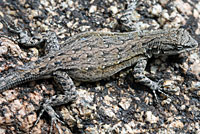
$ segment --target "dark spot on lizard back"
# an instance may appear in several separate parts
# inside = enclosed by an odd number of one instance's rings
[[[76,48],[74,49],[72,50],[76,52],[82,49],[80,48]]]
[[[60,61],[58,61],[53,63],[56,65],[59,65],[63,62]]]
[[[49,57],[51,61],[52,59],[56,57],[54,56],[50,56],[51,57]]]
[[[44,71],[46,68],[47,67],[41,67],[39,71],[40,72]]]
[[[34,62],[37,64],[38,64],[42,61],[39,59],[36,61]]]
[[[60,56],[65,55],[65,53],[60,53],[56,56]]]
[[[74,61],[80,59],[77,57],[71,57],[71,61],[72,59]]]

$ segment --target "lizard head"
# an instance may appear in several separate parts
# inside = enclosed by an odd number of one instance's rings
[[[163,36],[159,39],[160,41],[159,46],[156,42],[155,45],[154,45],[151,46],[152,52],[154,55],[173,55],[188,51],[192,50],[198,47],[198,42],[194,39],[191,36],[186,30],[182,29],[172,29],[167,32],[168,33],[163,34]]]

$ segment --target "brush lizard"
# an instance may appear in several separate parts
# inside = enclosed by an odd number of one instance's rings
[[[0,79],[0,93],[11,88],[23,83],[30,81],[41,79],[54,78],[57,85],[57,88],[63,90],[64,94],[60,94],[53,96],[43,104],[43,108],[42,112],[45,111],[50,115],[53,123],[60,121],[59,117],[51,106],[55,106],[67,103],[75,99],[76,97],[76,88],[73,82],[73,79],[81,81],[90,81],[88,82],[98,81],[111,76],[128,67],[133,66],[133,76],[137,82],[141,83],[150,88],[156,97],[155,91],[162,92],[162,90],[157,82],[153,81],[144,75],[144,71],[146,67],[148,59],[155,55],[174,55],[195,49],[198,45],[197,41],[193,39],[187,31],[183,29],[168,29],[166,30],[145,31],[135,32],[118,33],[104,32],[87,32],[76,35],[66,40],[64,45],[60,48],[56,37],[54,33],[50,32],[46,39],[41,40],[46,42],[49,52],[47,55],[40,58],[29,66],[22,67],[17,71],[15,73],[9,74],[5,77]],[[21,34],[22,38],[21,42],[26,43],[29,39],[21,33],[23,31],[18,31],[17,33]]]

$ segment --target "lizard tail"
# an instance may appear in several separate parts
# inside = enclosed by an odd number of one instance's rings
[[[30,81],[38,79],[38,78],[42,76],[40,75],[41,76],[37,75],[37,74],[35,75],[27,73],[23,72],[25,73],[16,73],[7,75],[7,76],[0,79],[0,93],[3,92],[8,89],[27,82]]]

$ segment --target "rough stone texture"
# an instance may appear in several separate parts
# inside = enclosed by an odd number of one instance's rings
[[[199,65],[199,52],[197,49],[196,53],[186,53],[179,56],[161,57],[153,59],[149,62],[146,74],[154,80],[164,79],[163,86],[166,91],[171,90],[171,100],[166,99],[165,96],[159,95],[160,104],[156,105],[152,94],[147,88],[133,82],[132,68],[127,69],[110,78],[94,83],[82,83],[76,82],[78,97],[76,101],[68,105],[61,106],[55,108],[57,112],[68,125],[58,125],[62,127],[63,133],[85,133],[89,134],[104,133],[183,133],[200,133],[200,102]],[[127,1],[111,0],[100,1],[78,0],[53,0],[49,1],[43,0],[32,1],[28,0],[20,0],[14,1],[0,0],[0,16],[4,18],[11,24],[15,24],[19,27],[39,36],[44,32],[50,30],[55,31],[59,38],[61,43],[70,36],[85,31],[124,31],[121,27],[119,19],[127,5]],[[45,98],[54,95],[56,87],[53,87],[51,80],[43,80],[39,81],[27,83],[11,89],[0,94],[0,134],[21,133],[27,133],[31,131],[36,134],[49,132],[50,124],[50,118],[45,114],[36,126],[32,128],[40,110],[40,107]],[[199,26],[200,2],[196,1],[182,0],[142,0],[137,3],[136,7],[132,12],[132,18],[133,24],[141,30],[146,29],[168,28],[175,27],[183,27],[189,31],[198,42],[200,35]],[[20,47],[15,43],[3,37],[0,40],[0,79],[9,72],[14,71],[16,67],[24,64],[29,61],[35,61],[42,53],[41,49],[31,48],[29,49]],[[12,34],[0,23],[0,34],[17,38]],[[54,126],[54,133],[58,132]]]

